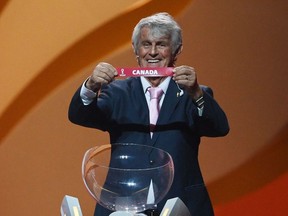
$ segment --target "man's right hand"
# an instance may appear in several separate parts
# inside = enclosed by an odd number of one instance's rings
[[[87,88],[95,92],[99,91],[102,85],[104,84],[108,84],[112,82],[118,74],[116,69],[110,64],[103,62],[102,62],[98,64],[93,71],[91,76],[90,76],[85,85]]]

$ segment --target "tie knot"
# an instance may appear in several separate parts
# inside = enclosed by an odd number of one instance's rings
[[[163,90],[161,88],[157,87],[150,87],[148,90],[150,94],[150,99],[160,99],[163,93]]]

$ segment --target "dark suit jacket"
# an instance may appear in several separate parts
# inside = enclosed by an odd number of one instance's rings
[[[211,89],[203,86],[205,105],[203,115],[199,117],[197,108],[187,93],[177,97],[178,88],[174,81],[171,80],[161,108],[154,134],[151,140],[149,129],[149,111],[141,83],[140,78],[129,78],[125,80],[117,80],[108,85],[103,87],[98,97],[89,106],[84,106],[80,97],[80,87],[76,92],[71,102],[69,110],[69,118],[73,123],[87,127],[95,128],[109,132],[111,143],[134,143],[154,146],[170,153],[173,159],[175,170],[174,180],[170,190],[166,196],[158,205],[158,207],[160,213],[166,201],[170,198],[179,197],[187,206],[193,216],[207,215],[208,216],[213,215],[213,209],[203,180],[198,161],[198,150],[201,136],[206,136],[213,137],[226,135],[229,130],[228,122],[225,114],[217,103],[213,98],[213,94]],[[100,216],[106,216],[111,212],[97,205],[95,215]]]

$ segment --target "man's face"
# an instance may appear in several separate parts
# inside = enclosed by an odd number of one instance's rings
[[[174,61],[175,57],[172,53],[172,44],[171,39],[167,36],[166,35],[158,36],[153,35],[151,30],[147,27],[141,28],[139,44],[137,52],[138,58],[138,63],[140,67],[168,67],[173,66]]]

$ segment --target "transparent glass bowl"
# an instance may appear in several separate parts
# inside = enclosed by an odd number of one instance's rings
[[[85,185],[89,192],[96,200],[100,204],[106,208],[115,211],[125,211],[135,213],[143,211],[147,209],[154,209],[167,193],[171,186],[174,175],[174,168],[173,161],[169,153],[158,148],[144,145],[132,144],[107,144],[89,149],[85,154],[82,165],[82,175]]]

